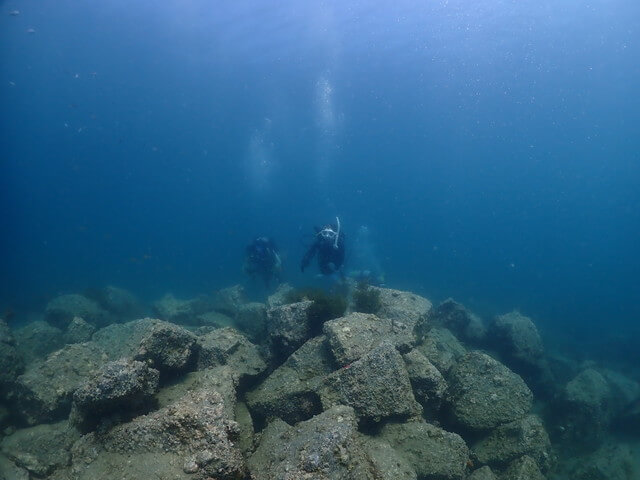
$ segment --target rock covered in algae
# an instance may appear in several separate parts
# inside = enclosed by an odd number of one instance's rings
[[[78,294],[70,294],[57,297],[49,302],[46,307],[45,314],[45,320],[53,326],[57,327],[64,330],[71,321],[77,316],[99,328],[107,325],[112,320],[107,311],[101,308],[98,303],[83,296]]]
[[[438,369],[417,349],[414,349],[403,356],[412,386],[415,398],[421,404],[425,410],[425,415],[432,417],[439,411],[445,398],[448,386],[444,378]]]
[[[525,455],[525,456],[519,458],[510,463],[501,478],[503,480],[546,480],[544,476],[539,469],[537,464],[533,458]]]
[[[522,418],[531,410],[533,395],[521,377],[496,360],[481,352],[471,352],[461,359],[451,371],[449,377],[449,385],[451,412],[455,421],[464,427],[475,430],[491,429],[503,424]]]
[[[138,351],[135,358],[139,360],[150,361],[152,365],[162,373],[173,373],[187,370],[194,364],[198,350],[197,336],[180,326],[166,322],[159,322],[151,327],[140,342]]]
[[[447,375],[448,371],[468,352],[465,348],[453,334],[448,329],[436,327],[430,330],[424,337],[421,343],[416,347],[430,362],[434,364],[443,375]]]
[[[385,440],[409,462],[417,473],[418,478],[425,479],[460,480],[465,476],[469,459],[469,450],[465,442],[460,436],[425,422],[410,422],[402,424],[391,424],[384,427],[381,433],[381,438]]]

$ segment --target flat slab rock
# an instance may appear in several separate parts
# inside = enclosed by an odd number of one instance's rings
[[[395,322],[401,322],[407,325],[412,330],[420,318],[428,313],[432,307],[432,303],[427,299],[411,292],[371,286],[370,288],[380,292],[380,300],[382,305],[379,311],[376,313],[379,317],[391,319]]]
[[[493,358],[481,352],[471,352],[461,359],[451,371],[449,377],[449,387],[451,412],[455,421],[465,427],[476,430],[490,429],[509,422],[522,418],[530,411],[534,396],[521,377]]]

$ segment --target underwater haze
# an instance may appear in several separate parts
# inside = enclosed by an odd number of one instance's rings
[[[300,273],[299,262],[313,228],[340,219],[347,244],[347,270],[358,254],[357,234],[366,225],[369,253],[390,287],[410,290],[436,301],[450,296],[486,316],[517,309],[534,318],[546,334],[580,341],[598,351],[607,348],[602,338],[637,335],[640,310],[640,4],[635,0],[504,1],[500,0],[214,2],[201,0],[79,2],[66,0],[0,2],[0,68],[1,120],[0,164],[3,254],[0,299],[3,309],[39,311],[54,296],[111,283],[153,300],[168,292],[188,296],[247,281],[242,271],[243,248],[257,235],[273,236],[282,253],[285,280],[298,285],[313,284],[315,271]]]

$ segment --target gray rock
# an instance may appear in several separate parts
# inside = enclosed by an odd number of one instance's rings
[[[4,398],[7,392],[12,386],[18,377],[24,370],[24,362],[16,347],[15,341],[9,326],[2,320],[0,320],[0,398]]]
[[[43,359],[51,353],[63,347],[66,342],[62,330],[52,326],[46,322],[41,320],[37,320],[15,330],[15,344],[21,357],[24,359],[27,364],[39,359]]]
[[[420,479],[431,480],[461,480],[465,476],[469,459],[469,450],[463,439],[457,434],[448,432],[428,423],[420,422],[412,422],[401,424],[391,424],[384,427],[381,433],[381,438],[385,440],[411,464]]]
[[[199,325],[198,316],[214,309],[214,302],[213,298],[206,296],[202,296],[187,300],[178,299],[171,294],[167,294],[159,300],[153,303],[152,310],[157,317],[165,321],[177,324],[188,325]]]
[[[523,456],[518,459],[513,461],[508,467],[501,478],[501,480],[545,480],[544,476],[540,471],[534,459],[528,456]]]
[[[459,363],[451,370],[449,378],[449,389],[452,415],[454,420],[464,427],[475,430],[491,429],[503,424],[522,418],[531,410],[533,395],[527,386],[521,378],[499,362],[485,354],[478,352],[471,352],[461,359]]]
[[[81,295],[74,294],[60,296],[50,301],[46,307],[45,314],[45,320],[51,325],[64,330],[74,317],[80,317],[98,328],[103,327],[110,323],[111,319],[110,315],[95,302]]]
[[[362,436],[362,442],[365,450],[377,474],[374,478],[382,480],[417,480],[417,475],[413,467],[408,460],[395,450],[391,446],[388,442],[378,438],[368,437]]]
[[[246,299],[244,289],[241,285],[235,285],[220,290],[215,293],[213,301],[214,306],[214,310],[221,312],[233,318],[236,318],[241,306],[246,303]]]
[[[344,366],[357,360],[377,346],[384,340],[389,340],[392,333],[391,321],[387,319],[381,319],[375,315],[362,313],[352,313],[346,316],[326,322],[323,328],[335,360],[338,365]]]
[[[257,446],[254,441],[255,437],[255,431],[251,415],[245,403],[243,402],[238,402],[235,409],[234,416],[239,428],[239,436],[236,444],[246,458],[252,454]]]
[[[384,342],[358,360],[326,377],[323,387],[320,392],[321,403],[325,409],[341,404],[353,407],[359,419],[377,422],[388,417],[410,417],[420,415],[422,410],[414,398],[408,374],[402,357],[391,343]]]
[[[161,322],[152,326],[142,339],[135,359],[143,361],[150,361],[153,366],[162,373],[171,374],[178,372],[182,372],[191,368],[197,359],[198,347],[197,338],[194,334],[179,326],[168,322]]]
[[[442,328],[436,327],[429,330],[417,348],[429,361],[435,365],[442,374],[446,376],[451,368],[467,353],[465,348],[449,330]]]
[[[506,467],[512,461],[524,455],[532,457],[536,462],[541,471],[549,471],[554,464],[554,457],[548,435],[540,418],[535,415],[528,415],[522,419],[502,425],[493,430],[489,435],[476,444],[473,448],[479,462],[498,469]]]
[[[88,297],[97,302],[101,307],[112,315],[117,322],[124,322],[133,320],[144,316],[144,308],[137,298],[130,292],[122,288],[112,286],[108,286],[103,288],[90,291]]]
[[[80,317],[74,317],[68,326],[64,336],[64,342],[68,344],[85,342],[89,341],[97,329]]]
[[[381,309],[376,313],[378,317],[390,319],[395,323],[403,323],[411,332],[420,318],[428,313],[432,307],[431,302],[425,298],[410,292],[377,287],[371,287],[380,292]]]
[[[287,298],[294,290],[292,286],[286,283],[282,283],[284,284],[280,284],[274,293],[268,297],[267,302],[267,309],[269,309],[287,304],[288,303]]]
[[[596,451],[572,460],[565,465],[564,472],[573,479],[578,480],[637,480],[640,466],[634,458],[632,450],[627,444],[605,444]]]
[[[607,369],[598,369],[599,373],[605,378],[610,388],[612,396],[611,401],[611,408],[613,411],[613,415],[617,416],[621,411],[640,400],[640,384],[636,381],[618,372]]]
[[[74,445],[73,454],[74,469],[80,478],[87,478],[82,472],[90,469],[92,464],[116,454],[122,463],[118,470],[118,474],[125,477],[132,465],[144,460],[148,454],[155,454],[162,466],[168,458],[174,466],[180,458],[180,465],[185,472],[192,473],[194,479],[202,480],[210,478],[225,480],[245,478],[245,465],[240,451],[234,444],[239,432],[237,422],[228,419],[221,395],[215,391],[199,390],[190,392],[178,401],[166,407],[147,415],[139,417],[128,423],[119,425],[100,435],[93,433],[86,435]],[[162,475],[157,478],[184,478],[172,468],[170,477]]]
[[[117,360],[123,357],[129,357],[133,358],[138,352],[141,343],[144,337],[150,333],[153,327],[165,323],[161,320],[149,318],[145,318],[121,324],[113,324],[99,330],[92,336],[92,341],[106,352],[109,360]]]
[[[81,436],[65,421],[53,424],[45,424],[19,430],[2,440],[1,446],[2,452],[18,466],[38,477],[47,477],[55,470],[69,465],[71,461],[70,449],[74,442]]]
[[[72,394],[84,380],[95,374],[102,365],[109,360],[102,349],[92,342],[86,343],[69,345],[60,350],[49,355],[46,360],[30,364],[24,374],[18,377],[15,386],[9,393],[9,399],[14,406],[21,419],[29,425],[60,420],[66,417],[71,409]]]
[[[320,336],[312,339],[307,342],[287,359],[284,364],[271,373],[257,388],[247,394],[247,404],[255,420],[259,422],[276,417],[292,424],[308,419],[322,410],[318,391],[325,377],[334,370],[334,363],[324,336]]]
[[[497,480],[496,476],[493,472],[490,467],[484,466],[474,471],[468,476],[468,480]]]
[[[234,327],[235,323],[234,319],[225,314],[215,311],[209,311],[195,316],[195,322],[191,322],[195,325],[199,326],[203,329],[206,328],[210,330],[219,328],[230,327]]]
[[[311,326],[307,314],[309,309],[313,302],[309,300],[280,306],[269,309],[267,313],[268,317],[268,339],[272,349],[280,355],[285,357],[291,354],[311,337]]]
[[[16,464],[4,455],[0,454],[0,479],[5,480],[30,480],[29,472],[27,470],[17,466]]]
[[[230,365],[236,373],[240,379],[254,377],[264,372],[267,366],[257,347],[235,329],[227,327],[215,330],[199,338],[200,348],[197,364],[199,370],[206,368],[223,365]]]
[[[261,343],[266,338],[267,328],[267,308],[265,304],[256,302],[252,302],[246,304],[240,305],[237,312],[236,321],[237,328],[243,332],[253,343]]]
[[[133,415],[148,411],[153,405],[153,395],[158,391],[159,377],[159,372],[142,362],[125,359],[107,363],[95,374],[81,384],[74,392],[71,416],[72,423],[80,428],[84,433],[94,429],[107,417],[111,420],[115,415],[119,418],[130,419]]]
[[[421,339],[426,335],[431,328],[436,327],[446,328],[452,332],[459,338],[476,345],[480,344],[485,341],[486,333],[486,329],[480,318],[469,311],[462,305],[449,298],[436,307],[430,310],[428,314],[422,317],[416,326],[416,334]]]
[[[275,420],[263,431],[260,443],[256,451],[247,462],[254,480],[267,480],[280,479],[285,480],[308,479],[355,480],[374,480],[368,460],[358,440],[356,418],[352,409],[344,406],[336,406],[309,420],[299,423],[294,428],[279,420]]]
[[[416,400],[422,405],[426,416],[432,419],[438,411],[439,412],[447,391],[448,386],[444,378],[437,368],[418,350],[414,349],[403,356]]]
[[[594,448],[601,444],[612,420],[613,413],[610,408],[612,395],[611,387],[605,378],[596,369],[587,369],[582,372],[566,385],[564,395],[558,408],[564,428],[562,432],[564,440],[590,448]]]

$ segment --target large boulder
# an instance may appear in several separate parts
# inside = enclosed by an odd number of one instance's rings
[[[22,420],[29,425],[60,420],[65,418],[69,414],[73,393],[82,382],[94,374],[108,361],[108,357],[99,346],[91,342],[69,345],[60,350],[49,355],[46,360],[35,362],[29,365],[24,374],[18,378],[14,387],[9,393],[9,400]]]
[[[564,464],[560,470],[568,478],[579,480],[637,480],[640,469],[640,465],[634,456],[634,452],[629,445],[622,443],[606,443],[597,450],[588,454],[573,458]]]
[[[361,436],[364,448],[374,468],[380,475],[375,480],[417,480],[417,474],[410,462],[397,451],[386,441],[380,438]]]
[[[87,296],[98,303],[103,309],[110,313],[117,322],[121,322],[130,321],[143,316],[145,309],[136,297],[130,292],[122,288],[111,286],[92,290],[87,292]]]
[[[80,317],[98,328],[103,327],[110,323],[112,319],[108,312],[101,308],[98,303],[83,296],[78,294],[70,294],[57,297],[49,302],[46,307],[45,314],[45,320],[53,326],[64,330],[74,317]]]
[[[266,419],[279,418],[291,424],[308,419],[322,411],[320,399],[318,392],[325,377],[336,368],[330,351],[327,344],[325,336],[319,336],[308,341],[288,358],[285,363],[273,372],[255,389],[247,393],[247,405],[257,422],[262,424]]]
[[[484,466],[474,471],[468,476],[468,480],[497,480],[496,476],[493,472],[490,467]]]
[[[149,318],[145,318],[121,324],[112,324],[95,332],[92,337],[92,341],[106,352],[109,360],[117,360],[123,357],[133,357],[137,355],[142,341],[152,330],[156,326],[164,324],[163,320]]]
[[[272,350],[281,356],[286,357],[295,351],[311,337],[311,325],[308,316],[308,311],[314,301],[306,300],[300,302],[278,306],[268,310],[268,340],[271,346]]]
[[[167,294],[159,300],[153,303],[152,308],[153,312],[158,318],[171,323],[186,325],[199,325],[198,316],[214,309],[214,300],[209,296],[201,296],[187,300],[178,299],[171,294]]]
[[[267,366],[257,347],[235,329],[227,327],[214,330],[204,335],[199,338],[200,348],[197,364],[198,370],[223,365],[231,365],[240,379],[255,377],[265,371]]]
[[[486,335],[486,328],[480,318],[476,315],[469,311],[462,305],[450,298],[444,301],[435,308],[432,308],[427,315],[424,315],[416,325],[416,333],[419,339],[423,338],[431,328],[436,327],[445,328],[451,331],[459,338],[469,343],[478,345],[484,342]]]
[[[267,330],[267,306],[263,303],[251,302],[239,306],[235,320],[238,329],[242,331],[252,342],[259,343],[263,341],[266,336]]]
[[[325,409],[335,405],[347,405],[353,407],[358,418],[362,420],[375,422],[392,417],[412,417],[420,415],[422,411],[413,394],[409,377],[402,358],[391,342],[384,342],[358,360],[346,366],[327,376],[320,394],[322,404]]]
[[[465,476],[469,459],[469,450],[463,439],[459,435],[449,432],[430,424],[422,422],[411,422],[402,424],[391,424],[384,427],[381,433],[381,438],[385,440],[406,459],[415,470],[419,479],[432,480],[462,480]]]
[[[402,324],[412,331],[420,318],[428,313],[432,307],[431,302],[427,299],[411,292],[371,286],[369,288],[380,293],[380,299],[381,307],[376,313],[378,317],[390,319],[392,322]]]
[[[467,350],[449,330],[445,328],[435,327],[430,330],[423,338],[421,343],[416,347],[429,361],[435,365],[442,374],[446,376],[451,368],[467,353]]]
[[[164,408],[115,427],[103,434],[90,433],[84,436],[73,447],[73,467],[76,478],[87,479],[98,470],[104,470],[105,464],[113,466],[121,478],[158,478],[162,479],[187,478],[184,474],[190,474],[194,480],[203,480],[211,478],[223,480],[236,480],[245,478],[246,472],[241,452],[234,444],[238,434],[238,424],[228,418],[221,395],[217,391],[198,390],[190,392],[179,400]],[[141,472],[139,466],[151,460],[152,464]]]
[[[159,377],[159,372],[142,362],[125,359],[107,363],[95,374],[80,385],[74,392],[71,416],[72,422],[85,432],[95,429],[105,418],[113,421],[114,417],[128,419],[135,415],[149,410],[153,405],[153,395],[158,391]]]
[[[474,445],[473,450],[479,462],[498,469],[504,468],[512,461],[524,455],[528,455],[534,459],[542,471],[549,471],[554,462],[554,458],[549,437],[540,418],[535,415],[528,415],[524,418],[500,426],[493,430],[490,434]]]
[[[152,326],[142,339],[136,356],[136,360],[148,361],[161,373],[169,375],[185,371],[194,367],[199,347],[196,335],[177,325],[166,322],[161,322]]]
[[[219,311],[235,319],[242,305],[246,303],[246,298],[244,288],[240,285],[235,285],[220,290],[215,293],[213,297],[213,310]]]
[[[533,398],[532,393],[522,379],[502,364],[484,353],[478,352],[471,352],[461,359],[451,371],[449,377],[450,410],[454,421],[464,427],[474,430],[482,430],[491,429],[503,424],[523,418],[531,409]]]
[[[545,480],[544,476],[540,471],[537,464],[533,458],[525,455],[511,462],[501,478],[503,480]]]
[[[292,286],[287,283],[284,283],[279,285],[274,293],[268,297],[267,302],[267,308],[269,309],[287,304],[289,296],[295,290]]]
[[[0,320],[0,399],[6,396],[6,393],[14,383],[18,377],[24,370],[24,362],[17,349],[13,335],[8,325],[2,320]]]
[[[39,359],[43,359],[51,353],[63,347],[65,343],[65,336],[63,331],[42,320],[36,320],[25,325],[15,330],[14,334],[16,347],[20,354],[27,364]]]
[[[290,480],[303,479],[360,480],[372,480],[379,477],[374,477],[365,452],[358,440],[357,421],[353,409],[343,406],[336,406],[308,420],[300,423],[293,428],[280,420],[275,420],[263,431],[258,449],[247,461],[253,480],[271,480],[275,479]]]
[[[391,321],[387,319],[381,319],[375,315],[362,313],[352,313],[346,316],[326,322],[323,327],[336,363],[342,367],[357,360],[377,346],[384,340],[389,340],[392,335],[392,328]]]
[[[65,421],[52,424],[45,424],[18,430],[3,439],[0,445],[3,454],[9,458],[18,466],[28,471],[36,478],[46,478],[56,470],[68,466],[71,462],[70,450],[74,442],[79,439],[80,434]],[[5,477],[9,480],[14,477]]]
[[[426,418],[434,418],[439,411],[445,398],[448,386],[444,378],[437,368],[418,350],[414,349],[403,356],[416,400],[423,406]]]

